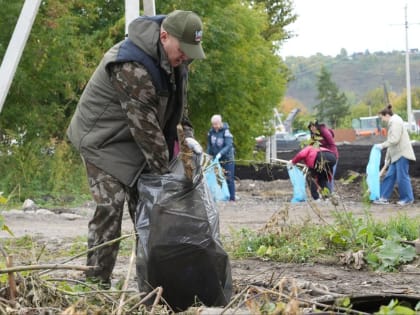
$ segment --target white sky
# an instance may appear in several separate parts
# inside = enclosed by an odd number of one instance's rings
[[[355,52],[365,52],[367,48],[371,53],[378,51],[390,52],[394,50],[405,51],[406,47],[405,8],[407,4],[408,38],[408,49],[420,48],[420,0],[294,0],[294,11],[298,16],[298,20],[286,29],[293,31],[297,36],[284,43],[280,52],[280,56],[303,56],[308,57],[320,53],[334,57],[340,53],[341,48],[345,48],[349,55]]]

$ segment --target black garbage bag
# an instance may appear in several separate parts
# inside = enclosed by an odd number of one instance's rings
[[[207,306],[223,306],[228,303],[232,292],[232,282],[230,264],[228,256],[222,247],[219,237],[219,216],[214,202],[201,171],[197,168],[192,180],[188,180],[185,176],[181,160],[175,160],[171,167],[171,173],[163,175],[143,174],[138,182],[139,200],[136,215],[136,230],[138,234],[137,258],[136,265],[139,290],[147,292],[158,286],[163,287],[163,297],[174,310],[184,310],[196,303],[202,303]]]

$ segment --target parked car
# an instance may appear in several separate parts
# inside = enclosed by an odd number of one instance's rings
[[[298,132],[294,134],[300,142],[305,142],[309,140],[310,140],[311,136],[309,132]]]
[[[276,134],[276,146],[277,152],[279,152],[292,151],[300,148],[300,142],[298,138],[294,135],[286,132],[279,132],[277,133]],[[264,151],[266,150],[266,146],[268,141],[268,137],[264,136],[260,136],[255,139],[256,141],[255,149],[257,150]]]

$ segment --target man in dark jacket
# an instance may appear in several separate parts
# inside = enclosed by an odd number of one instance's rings
[[[230,201],[235,201],[235,189],[234,172],[235,168],[234,157],[233,136],[229,129],[228,123],[223,123],[221,115],[213,115],[211,119],[211,124],[212,126],[208,133],[207,153],[212,156],[216,159],[219,160],[221,165],[225,171],[226,179],[230,195]]]
[[[169,172],[169,163],[173,157],[177,134],[176,129],[177,124],[182,124],[188,145],[197,152],[201,149],[193,137],[192,127],[185,115],[188,64],[191,60],[206,58],[201,45],[202,29],[202,22],[194,12],[177,10],[166,16],[139,17],[129,25],[128,37],[108,50],[87,85],[81,97],[67,132],[69,139],[80,152],[85,163],[90,189],[97,206],[88,228],[88,247],[91,248],[120,236],[124,202],[127,200],[129,212],[133,220],[138,199],[136,183],[141,173],[148,172],[163,174]],[[86,273],[87,278],[108,287],[120,244],[116,243],[88,253],[87,264],[97,268]]]

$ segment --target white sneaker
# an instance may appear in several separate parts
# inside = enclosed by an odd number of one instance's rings
[[[379,199],[373,201],[373,204],[385,205],[390,203],[389,202],[388,200],[383,198],[379,198]]]
[[[404,206],[408,205],[413,204],[413,200],[409,201],[407,201],[401,200],[396,203],[400,206]]]

